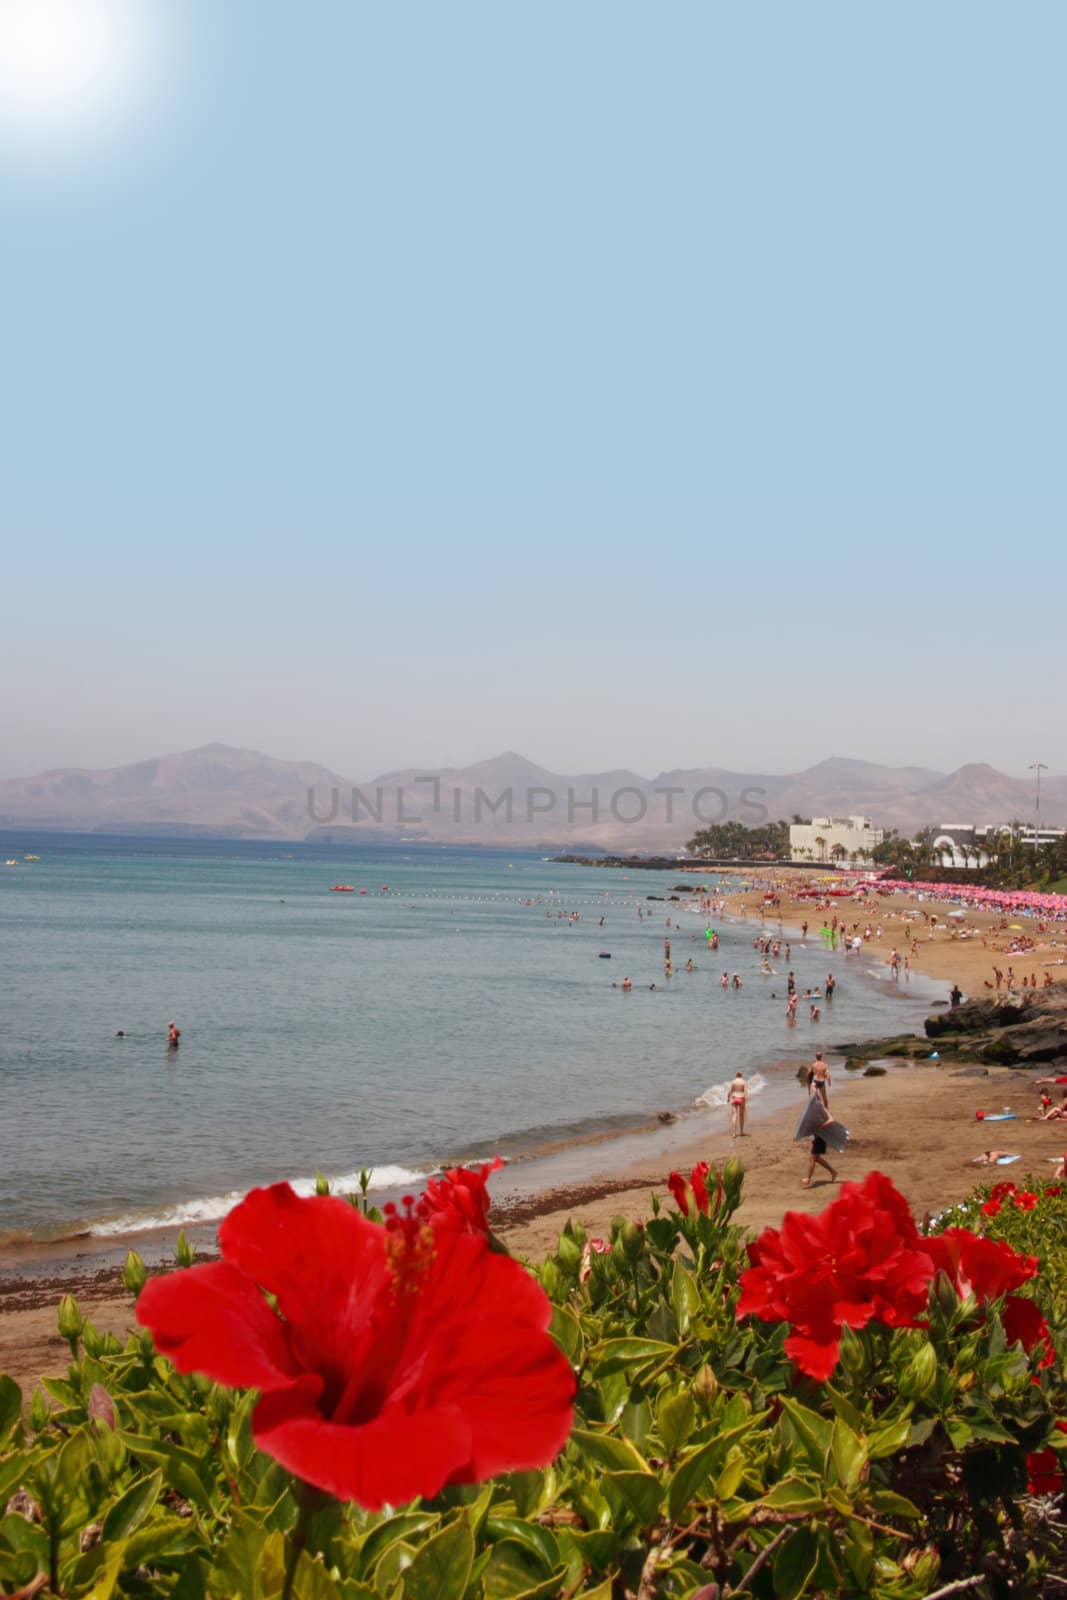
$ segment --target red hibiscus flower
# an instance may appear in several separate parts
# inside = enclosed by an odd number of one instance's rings
[[[491,1252],[480,1238],[422,1220],[411,1208],[382,1227],[336,1197],[299,1198],[285,1183],[253,1191],[227,1216],[218,1233],[223,1259],[152,1279],[137,1300],[137,1319],[152,1330],[157,1349],[184,1372],[198,1371],[225,1385],[262,1390],[252,1421],[257,1444],[305,1482],[370,1509],[435,1494],[447,1483],[473,1483],[503,1471],[541,1467],[554,1457],[570,1433],[574,1379],[570,1366],[546,1333],[552,1307],[542,1290],[520,1264]]]
[[[668,1186],[679,1209],[683,1215],[708,1214],[710,1204],[706,1181],[710,1168],[708,1162],[702,1161],[695,1165],[687,1181],[676,1171],[670,1172],[668,1180]]]
[[[1037,1495],[1053,1494],[1061,1491],[1064,1484],[1064,1472],[1061,1464],[1063,1457],[1049,1446],[1027,1455],[1028,1487],[1030,1492]],[[1057,1420],[1056,1427],[1059,1431],[1067,1433],[1067,1421]]]
[[[1015,1193],[1017,1186],[1013,1181],[1007,1180],[1002,1180],[995,1184],[991,1192],[991,1199],[995,1201],[1002,1201],[1007,1196]]]
[[[980,1207],[981,1212],[987,1216],[992,1217],[999,1215],[1001,1208],[1001,1202],[992,1198]]]
[[[1038,1199],[1037,1195],[1031,1192],[1019,1192],[1013,1198],[1013,1203],[1016,1208],[1021,1210],[1028,1211],[1032,1210],[1038,1205]]]
[[[889,1326],[920,1327],[934,1267],[903,1198],[883,1174],[871,1173],[862,1184],[845,1184],[839,1197],[818,1216],[787,1212],[780,1230],[766,1229],[749,1248],[750,1267],[742,1275],[737,1317],[753,1314],[767,1321],[788,1321],[793,1329],[784,1347],[801,1371],[822,1382],[836,1367],[842,1327],[862,1328],[873,1319]]]
[[[934,1263],[934,1270],[943,1270],[952,1282],[961,1298],[973,1292],[980,1303],[985,1304],[1020,1287],[1034,1276],[1038,1269],[1037,1257],[1019,1255],[1007,1242],[983,1238],[964,1229],[954,1228],[924,1240],[924,1247]]]
[[[1055,1359],[1047,1323],[1033,1300],[1012,1293],[1036,1275],[1039,1265],[1037,1258],[1020,1254],[1005,1242],[985,1239],[962,1229],[949,1229],[939,1236],[929,1238],[924,1242],[937,1270],[945,1271],[962,1300],[972,1292],[982,1307],[1006,1295],[1000,1316],[1008,1343],[1021,1342],[1028,1353],[1040,1348],[1040,1366],[1047,1366]]]
[[[1038,1306],[1033,1300],[1023,1296],[1008,1295],[1001,1312],[1001,1319],[1007,1341],[1010,1345],[1020,1341],[1027,1353],[1038,1353],[1038,1367],[1049,1367],[1055,1362],[1055,1353],[1047,1323]]]
[[[1061,1195],[1063,1191],[1061,1185],[1057,1183],[1050,1183],[1045,1187],[1044,1192],[1045,1197],[1057,1197]]]
[[[420,1214],[462,1232],[489,1237],[488,1216],[490,1205],[487,1183],[490,1174],[503,1166],[503,1159],[499,1156],[475,1170],[459,1167],[444,1172],[440,1178],[428,1180],[419,1202]]]

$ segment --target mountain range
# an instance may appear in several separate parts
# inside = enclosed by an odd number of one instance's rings
[[[219,743],[108,770],[60,769],[29,778],[0,780],[0,825],[34,829],[300,839],[397,840],[598,850],[676,850],[702,825],[730,818],[750,823],[780,818],[864,814],[878,825],[910,834],[922,826],[949,823],[993,823],[1034,817],[1034,785],[979,763],[946,774],[922,767],[894,767],[836,757],[791,774],[753,774],[712,767],[672,770],[650,779],[625,769],[571,776],[551,772],[513,752],[464,768],[402,769],[359,783],[315,763],[286,761]],[[1048,826],[1067,822],[1067,777],[1047,777],[1042,785],[1042,822]]]

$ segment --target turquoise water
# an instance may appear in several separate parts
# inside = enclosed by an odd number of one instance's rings
[[[0,1229],[48,1236],[87,1226],[101,1233],[223,1215],[232,1193],[275,1178],[341,1177],[373,1165],[378,1190],[410,1183],[435,1165],[500,1149],[514,1154],[595,1130],[631,1127],[659,1109],[681,1110],[734,1071],[810,1052],[813,1045],[912,1025],[933,991],[892,992],[853,963],[834,961],[839,990],[821,1025],[786,1028],[782,1003],[784,979],[761,978],[751,923],[719,923],[721,950],[704,954],[701,918],[645,897],[668,894],[685,876],[575,868],[516,853],[151,840],[9,835],[0,839],[0,856],[18,856],[20,866],[0,871],[0,951],[2,962]],[[801,990],[823,980],[828,964],[824,951],[794,945],[792,964]],[[692,955],[699,970],[663,981],[663,938],[670,931],[676,970]],[[742,972],[745,988],[725,994],[718,985],[722,968]],[[178,1052],[165,1048],[171,1018],[183,1031]],[[367,895],[329,893],[335,881],[367,888]],[[610,988],[627,974],[636,986],[630,995]]]

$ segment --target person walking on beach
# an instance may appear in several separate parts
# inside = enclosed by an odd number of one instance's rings
[[[729,1097],[731,1116],[731,1138],[745,1136],[744,1127],[747,1104],[747,1085],[743,1074],[739,1068],[730,1084]]]
[[[827,1146],[825,1140],[817,1134],[812,1136],[811,1145],[811,1150],[807,1175],[802,1184],[804,1188],[811,1188],[816,1165],[823,1167],[829,1173],[831,1181],[836,1181],[837,1177],[836,1171],[825,1158]]]

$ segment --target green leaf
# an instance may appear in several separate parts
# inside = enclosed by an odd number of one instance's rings
[[[606,1488],[614,1488],[625,1504],[634,1514],[640,1527],[647,1528],[657,1520],[666,1490],[657,1477],[647,1472],[607,1472],[602,1480]]]
[[[767,1508],[804,1514],[809,1513],[814,1514],[822,1510],[823,1502],[816,1483],[791,1474],[774,1485],[759,1503]]]
[[[776,1600],[796,1600],[805,1588],[815,1569],[818,1558],[818,1541],[815,1532],[806,1524],[795,1528],[777,1552],[773,1562],[773,1583]]]
[[[677,1346],[648,1338],[633,1337],[610,1340],[597,1347],[592,1353],[592,1363],[597,1376],[603,1376],[635,1365],[668,1360],[676,1354]]]
[[[153,1473],[133,1484],[109,1509],[103,1521],[101,1532],[101,1543],[105,1544],[128,1537],[140,1524],[158,1498],[162,1483],[162,1472],[158,1469]]]
[[[782,1396],[782,1408],[794,1436],[801,1445],[809,1459],[810,1464],[820,1473],[824,1472],[832,1436],[832,1423],[787,1396]]]
[[[863,1416],[855,1405],[842,1393],[828,1383],[823,1385],[823,1392],[829,1400],[835,1414],[843,1420],[854,1432],[861,1434],[865,1431]]]
[[[683,1338],[687,1335],[692,1318],[699,1313],[701,1305],[700,1291],[692,1276],[686,1269],[680,1260],[676,1257],[671,1278],[671,1304],[677,1324],[679,1336]]]
[[[45,1390],[65,1408],[81,1408],[81,1398],[69,1381],[54,1377],[42,1376],[41,1384]]]
[[[551,1570],[558,1564],[560,1557],[557,1541],[551,1530],[538,1523],[526,1521],[521,1518],[489,1516],[485,1527],[486,1537],[493,1543],[510,1538],[527,1547],[542,1564],[545,1571]]]
[[[854,1491],[860,1483],[867,1460],[866,1444],[838,1417],[832,1426],[831,1455],[838,1480],[846,1491]]]
[[[867,1454],[869,1460],[877,1460],[896,1453],[907,1447],[912,1430],[910,1408],[908,1413],[871,1431],[867,1441]]]
[[[601,1465],[611,1470],[649,1472],[648,1464],[634,1445],[627,1439],[616,1435],[602,1434],[575,1428],[571,1434],[571,1442]]]
[[[461,1600],[467,1588],[474,1559],[474,1539],[466,1515],[444,1527],[419,1548],[404,1577],[405,1600]]]
[[[890,1490],[877,1490],[872,1494],[871,1502],[874,1509],[883,1515],[890,1515],[915,1520],[920,1519],[923,1514],[910,1500]]]
[[[0,1441],[13,1432],[21,1419],[22,1407],[22,1391],[14,1379],[5,1374],[0,1376]]]
[[[124,1545],[120,1543],[108,1551],[102,1566],[99,1570],[92,1588],[86,1594],[83,1600],[111,1600],[123,1566],[125,1551]]]
[[[517,1600],[520,1596],[531,1597],[544,1595],[547,1600],[557,1591],[560,1575],[566,1572],[566,1567],[548,1568],[528,1545],[511,1538],[506,1538],[494,1544],[483,1575],[483,1586],[486,1600]]]
[[[710,1475],[720,1448],[720,1440],[716,1438],[696,1449],[685,1458],[676,1470],[671,1480],[668,1495],[668,1512],[672,1521],[679,1521],[686,1508],[706,1482]]]
[[[730,1500],[736,1493],[743,1479],[746,1462],[745,1453],[735,1445],[729,1452],[726,1464],[715,1483],[715,1498],[721,1502]]]
[[[362,1576],[371,1577],[378,1562],[390,1545],[426,1531],[440,1521],[439,1515],[431,1512],[402,1512],[387,1519],[371,1529],[363,1542],[360,1554],[361,1565],[360,1569]]]
[[[583,1347],[583,1338],[580,1324],[576,1315],[568,1306],[554,1306],[549,1329],[549,1334],[574,1366],[580,1365]]]
[[[657,1423],[660,1439],[667,1454],[673,1457],[687,1440],[695,1425],[695,1404],[691,1392],[687,1389],[674,1392],[667,1391],[658,1408]]]

